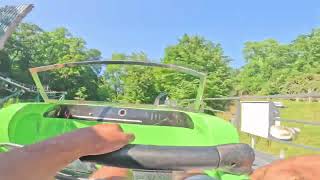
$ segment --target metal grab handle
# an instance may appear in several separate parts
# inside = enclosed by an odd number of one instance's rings
[[[142,145],[135,145],[131,144],[126,146],[119,150],[111,153],[81,157],[80,160],[85,161],[93,162],[109,166],[119,167],[132,169],[155,170],[169,170],[171,171],[176,170],[203,169],[220,169],[223,171],[235,174],[247,174],[252,172],[252,165],[255,157],[253,149],[248,144],[230,144],[214,146],[195,147],[183,146],[164,146]]]

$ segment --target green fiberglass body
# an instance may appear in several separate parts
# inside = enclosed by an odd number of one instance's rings
[[[120,124],[124,131],[134,133],[137,138],[131,143],[136,145],[138,157],[143,159],[140,163],[139,168],[153,169],[165,169],[164,166],[171,166],[170,162],[162,163],[171,160],[162,157],[158,163],[148,164],[148,158],[145,158],[143,153],[146,146],[148,152],[155,152],[154,156],[164,156],[163,151],[170,152],[179,159],[179,154],[187,153],[185,158],[192,162],[194,157],[195,167],[199,164],[199,158],[196,153],[207,153],[205,159],[211,159],[210,155],[218,157],[214,161],[219,165],[211,165],[212,162],[204,162],[207,166],[217,167],[225,162],[242,161],[240,156],[242,152],[237,152],[241,147],[238,148],[239,138],[236,129],[228,122],[215,116],[210,115],[200,112],[205,84],[205,75],[196,71],[179,66],[163,64],[129,61],[87,61],[83,62],[49,65],[30,69],[30,71],[44,102],[40,103],[22,103],[14,104],[0,110],[0,143],[12,143],[22,145],[32,144],[76,129],[90,126],[101,123],[116,123]],[[168,106],[158,105],[126,105],[101,102],[94,102],[74,100],[59,100],[49,99],[39,79],[38,73],[51,70],[93,64],[102,64],[107,65],[118,64],[162,67],[193,75],[199,78],[200,82],[196,100],[191,110],[182,110]],[[230,170],[235,164],[231,163],[228,173],[218,170],[205,171],[212,176],[216,176],[223,180],[234,179],[243,179],[242,175],[232,175],[235,171]],[[212,151],[204,148],[221,145],[230,144],[230,148],[222,148]],[[252,159],[240,163],[251,168]],[[176,167],[178,163],[176,162],[174,167],[167,169],[183,169],[184,167]],[[225,155],[224,160],[221,155],[226,151],[232,155]],[[133,164],[124,167],[136,168]],[[127,155],[132,159],[135,153]],[[243,152],[249,154],[251,159],[252,152]],[[101,159],[97,159],[93,162],[101,162]],[[246,170],[237,172],[248,172],[247,168]],[[180,161],[184,161],[180,156]],[[245,151],[251,151],[245,148]]]
[[[8,151],[13,146],[19,147],[45,140],[52,137],[81,128],[101,123],[119,123],[124,131],[134,133],[136,137],[135,142],[116,152],[97,156],[82,157],[81,160],[108,165],[143,170],[183,170],[195,168],[202,168],[207,174],[221,180],[235,180],[246,179],[241,174],[250,172],[254,156],[253,151],[247,146],[239,143],[237,131],[230,123],[212,115],[205,114],[200,111],[205,84],[205,74],[179,66],[163,64],[129,61],[88,61],[84,62],[51,65],[30,69],[33,78],[38,90],[45,102],[39,103],[22,103],[14,104],[0,110],[0,152]],[[39,79],[38,72],[85,65],[93,65],[95,64],[109,65],[116,64],[151,66],[167,68],[198,77],[200,81],[197,96],[192,108],[184,109],[169,106],[159,105],[159,99],[155,100],[155,105],[128,105],[99,102],[68,100],[56,100],[50,99]],[[23,5],[21,6],[6,6],[0,9],[0,50],[21,19],[32,9],[33,5]],[[80,177],[70,170],[79,172],[78,160],[74,162],[75,167],[62,172]],[[65,176],[60,178],[61,172],[56,176],[63,180]]]

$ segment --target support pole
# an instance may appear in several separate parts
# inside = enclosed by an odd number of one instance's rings
[[[287,148],[281,148],[280,151],[279,158],[281,159],[285,159],[286,155],[285,156]]]
[[[256,141],[256,137],[255,136],[251,136],[251,145],[252,149],[255,149]]]

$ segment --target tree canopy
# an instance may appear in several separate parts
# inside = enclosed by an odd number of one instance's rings
[[[235,93],[242,94],[291,94],[311,92],[320,92],[320,29],[315,29],[311,33],[299,36],[289,44],[280,43],[274,39],[268,39],[258,42],[246,42],[243,51],[246,63],[241,69],[234,69],[230,67],[230,58],[224,54],[222,46],[197,35],[183,35],[176,43],[165,48],[163,57],[160,63],[181,65],[207,74],[205,97],[227,96]],[[158,95],[165,92],[170,98],[174,100],[195,98],[199,84],[199,79],[190,75],[159,68],[155,68],[136,66],[110,65],[106,66],[91,66],[67,68],[40,74],[43,84],[57,91],[67,91],[67,99],[95,100],[132,103],[153,103]],[[46,31],[34,24],[22,23],[10,38],[4,48],[0,53],[0,72],[13,79],[29,84],[33,84],[28,68],[51,64],[102,59],[100,51],[96,49],[89,49],[83,39],[73,36],[66,28],[58,28],[51,31]],[[148,61],[148,55],[144,52],[134,52],[127,54],[114,52],[111,60],[125,60]],[[217,106],[211,102],[206,105],[213,107]]]
[[[72,36],[66,28],[58,28],[52,31],[45,31],[36,25],[23,23],[19,25],[17,29],[10,38],[1,54],[1,65],[5,64],[4,72],[13,79],[29,84],[33,84],[28,68],[51,64],[60,63],[82,61],[90,59],[100,59],[101,51],[94,49],[87,49],[85,46],[85,41],[80,38]],[[92,97],[96,96],[96,86],[95,82],[97,77],[91,68],[88,67],[84,68],[70,68],[52,72],[50,73],[44,73],[40,76],[42,80],[43,84],[50,86],[53,90],[63,91],[67,90],[68,94],[67,97],[74,97],[81,92],[86,93],[86,97]]]
[[[170,46],[165,49],[165,54],[163,60],[164,63],[175,64],[184,66],[207,74],[207,84],[205,92],[206,97],[220,96],[224,96],[229,94],[232,88],[231,69],[229,66],[230,59],[224,55],[223,49],[221,48],[220,44],[216,44],[202,37],[198,36],[190,36],[185,34],[181,39],[179,39],[177,44]],[[175,97],[180,98],[194,98],[196,93],[196,88],[199,84],[199,80],[189,75],[184,74],[180,74],[174,73],[172,79],[168,79],[164,82],[167,90]]]
[[[272,94],[301,93],[311,92],[315,91],[319,92],[319,88],[314,88],[315,84],[319,84],[318,76],[320,73],[320,29],[315,29],[309,34],[299,36],[289,44],[281,44],[277,41],[273,39],[269,39],[258,42],[246,42],[244,50],[244,56],[246,60],[245,66],[241,69],[237,80],[237,84],[236,88],[240,94],[263,94],[267,95]],[[295,88],[298,83],[299,89]],[[313,83],[309,83],[309,81],[313,81]]]

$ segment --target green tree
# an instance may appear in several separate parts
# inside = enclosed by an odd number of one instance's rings
[[[272,39],[268,39],[261,42],[246,42],[244,50],[244,56],[247,64],[242,68],[237,78],[239,83],[236,87],[240,94],[278,94],[281,90],[279,85],[285,81],[285,74],[291,73],[290,65],[293,61],[290,49],[288,45],[283,45]]]
[[[157,89],[155,73],[155,68],[136,66],[130,66],[126,67],[126,73],[124,74],[123,81],[123,88],[124,92],[122,98],[125,101],[133,103],[139,103],[148,104],[153,103],[156,97],[159,93],[159,90]],[[132,53],[128,58],[135,61],[143,61],[148,62],[148,59],[146,54],[142,52],[138,53]]]
[[[226,56],[225,56],[222,48],[220,44],[216,44],[199,36],[191,36],[184,34],[177,44],[170,46],[165,49],[165,53],[163,61],[165,63],[181,65],[207,74],[207,83],[205,91],[205,97],[227,96],[231,92],[232,86],[231,69],[229,66],[230,59]],[[169,73],[161,82],[164,90],[168,92],[171,98],[176,99],[184,99],[195,98],[197,92],[197,88],[199,84],[199,80],[189,75],[180,73]],[[213,106],[213,102],[208,102],[209,105]]]
[[[7,52],[0,50],[0,73],[8,75],[12,74],[11,73],[11,62],[9,57],[7,53]]]
[[[107,80],[105,76],[100,76],[98,82],[97,96],[99,101],[105,101],[110,102],[115,101],[113,100],[117,98],[115,96],[116,94],[113,88],[112,89],[112,84]]]
[[[307,73],[309,74],[301,74],[295,76],[291,76],[288,78],[286,83],[282,85],[282,93],[287,94],[296,94],[303,93],[320,92],[320,74],[313,74]]]
[[[237,79],[238,84],[236,88],[239,94],[265,94],[294,93],[305,93],[306,91],[305,86],[313,86],[308,83],[310,77],[314,77],[320,74],[320,29],[315,29],[309,34],[298,36],[295,40],[288,44],[280,44],[275,40],[269,39],[259,42],[246,42],[244,50],[244,54],[246,61],[246,65],[241,69]]]
[[[79,100],[85,100],[88,96],[87,95],[87,91],[86,87],[80,87],[75,94],[75,95],[74,99]]]
[[[314,29],[310,34],[302,35],[298,36],[291,44],[292,53],[294,56],[295,63],[292,66],[296,71],[301,72],[305,72],[320,73],[320,29]]]
[[[114,65],[107,66],[105,74],[105,85],[102,86],[110,91],[111,96],[108,96],[108,98],[115,102],[135,103],[139,103],[148,104],[153,102],[159,91],[157,90],[154,73],[154,69],[147,67],[135,66]],[[114,53],[112,56],[112,60],[123,60],[144,61],[148,61],[147,55],[143,51],[138,53],[133,53],[129,55],[118,53]]]
[[[74,62],[88,60],[99,60],[101,55],[100,51],[93,49],[86,49],[85,42],[82,38],[74,37],[66,28],[58,28],[52,31],[45,31],[36,25],[33,24],[21,23],[8,41],[3,52],[10,58],[10,65],[11,78],[12,78],[25,83],[32,84],[33,82],[28,69],[34,67],[58,63]],[[81,87],[85,87],[88,99],[97,99],[97,84],[98,78],[96,72],[95,73],[96,68],[88,67],[78,67],[74,68],[66,68],[48,73],[41,73],[40,77],[44,85],[48,85],[51,89],[59,91],[68,91],[67,98],[74,98]]]

